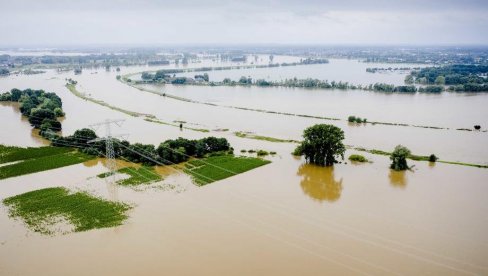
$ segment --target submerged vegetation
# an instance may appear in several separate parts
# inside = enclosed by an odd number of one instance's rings
[[[62,109],[62,103],[61,98],[54,93],[46,92],[43,90],[37,90],[27,89],[23,90],[13,89],[11,91],[0,94],[0,101],[19,102],[20,104],[20,110],[23,115],[28,117],[29,122],[33,127],[44,131],[48,130],[57,131],[61,130],[61,123],[56,119],[65,115]]]
[[[450,91],[481,92],[488,92],[488,79],[486,76],[488,73],[488,65],[462,64],[452,64],[454,65],[449,65],[437,67],[428,67],[413,71],[411,73],[407,78],[408,80],[419,84],[430,85],[434,85],[435,92],[439,92],[443,91],[443,86],[447,84],[449,92]],[[426,86],[424,90],[433,89],[431,86]]]
[[[54,187],[33,191],[4,199],[3,203],[9,208],[9,216],[22,219],[29,228],[34,231],[43,234],[55,234],[57,230],[52,227],[61,226],[72,226],[73,231],[77,232],[100,228],[112,227],[121,225],[127,217],[126,213],[131,207],[125,204],[109,201],[92,196],[84,192],[78,192],[74,193],[62,187]]]
[[[368,159],[365,157],[361,155],[355,154],[351,154],[353,155],[350,155],[348,159],[351,161],[355,162],[359,162],[363,163],[364,162],[368,162]]]
[[[247,138],[251,139],[267,141],[271,142],[288,143],[294,143],[299,141],[288,139],[283,139],[266,136],[255,135],[255,134],[243,132],[235,132],[234,134],[238,137],[243,138]]]
[[[245,157],[237,157],[227,154],[226,155],[214,156],[202,159],[197,159],[189,161],[186,165],[185,172],[192,176],[197,185],[204,185],[233,176],[270,163],[270,161],[259,158]]]
[[[160,175],[156,173],[153,167],[142,166],[138,168],[132,167],[127,167],[117,170],[117,173],[127,174],[129,178],[118,180],[116,183],[125,186],[134,186],[142,184],[148,184],[159,181],[163,179]],[[98,175],[99,178],[105,178],[110,176],[112,174],[109,172]]]

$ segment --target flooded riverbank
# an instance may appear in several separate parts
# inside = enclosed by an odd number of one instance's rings
[[[332,168],[316,167],[290,155],[296,143],[280,143],[236,137],[234,131],[248,131],[258,135],[299,140],[304,128],[316,123],[331,123],[345,129],[346,144],[388,150],[399,144],[407,145],[416,155],[434,153],[442,159],[487,163],[486,133],[374,125],[360,125],[309,118],[285,116],[182,102],[141,91],[117,81],[115,71],[84,70],[82,75],[50,72],[46,74],[0,78],[0,90],[32,88],[55,92],[62,98],[66,116],[63,121],[63,134],[69,135],[75,130],[109,118],[125,118],[122,128],[114,128],[113,133],[130,133],[128,141],[155,144],[180,136],[195,139],[211,135],[227,138],[238,155],[241,149],[260,149],[276,152],[271,164],[201,187],[193,186],[190,177],[176,168],[158,167],[166,183],[177,185],[183,189],[136,189],[120,186],[111,186],[96,176],[107,171],[101,159],[80,164],[0,181],[0,199],[42,188],[59,186],[88,192],[101,197],[134,205],[125,224],[120,227],[48,237],[30,231],[19,221],[9,218],[6,208],[0,207],[0,274],[55,275],[117,274],[121,275],[146,274],[212,275],[219,274],[247,275],[252,274],[282,275],[353,274],[387,275],[396,274],[488,274],[488,246],[485,196],[488,192],[488,170],[447,164],[409,161],[412,171],[394,172],[389,169],[389,157],[361,152],[373,163],[359,164],[338,164]],[[266,89],[187,87],[165,86],[157,89],[182,96],[220,103],[323,115],[330,114],[345,119],[346,115],[356,115],[370,119],[387,117],[404,122],[430,122],[451,127],[479,122],[484,128],[484,109],[477,113],[488,96],[483,94],[392,95],[347,91],[319,91],[299,89]],[[0,110],[8,131],[0,131],[0,143],[27,146],[42,145],[44,141],[33,138],[30,126],[22,118],[15,105],[2,104]],[[186,121],[185,125],[210,129],[210,134],[146,121],[76,97],[65,86],[65,78],[77,79],[79,91],[90,97],[120,108],[155,116],[164,121]],[[143,71],[143,68],[130,67],[122,73]],[[429,113],[425,110],[433,105],[439,112]],[[346,157],[358,151],[347,150]],[[103,128],[96,131],[103,136]]]

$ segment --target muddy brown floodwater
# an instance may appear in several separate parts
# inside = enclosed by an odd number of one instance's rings
[[[124,127],[113,132],[130,133],[129,141],[157,144],[165,139],[178,137],[197,138],[212,135],[227,137],[237,153],[242,149],[261,149],[278,152],[275,157],[267,157],[272,163],[239,175],[201,187],[192,186],[190,177],[177,169],[157,168],[165,177],[163,183],[173,184],[177,189],[160,189],[153,187],[141,190],[108,184],[95,176],[106,171],[103,159],[44,172],[7,179],[0,181],[0,199],[45,187],[64,186],[74,190],[83,190],[105,198],[126,202],[135,206],[129,213],[129,218],[122,226],[64,235],[45,236],[29,231],[22,222],[8,217],[5,207],[0,207],[0,275],[284,275],[390,275],[395,274],[488,275],[488,225],[486,196],[488,192],[488,169],[445,164],[409,161],[412,171],[396,172],[389,170],[389,157],[362,153],[373,163],[353,164],[348,162],[325,168],[305,164],[304,160],[290,156],[295,144],[269,142],[235,137],[231,132],[213,131],[206,133],[151,123],[75,97],[64,86],[64,78],[74,76],[52,72],[41,75],[11,77],[0,79],[0,91],[12,88],[42,88],[60,94],[67,115],[63,122],[63,133],[71,133],[76,129],[107,118],[125,118]],[[228,109],[214,108],[202,109],[198,105],[167,99],[138,90],[116,81],[114,72],[91,74],[86,70],[78,78],[80,90],[108,103],[138,112],[154,114],[161,120],[170,121],[178,119],[213,129],[217,126],[240,130],[251,130],[263,135],[298,138],[304,127],[320,121],[312,119],[286,117]],[[344,122],[337,122],[345,131],[349,143],[389,150],[401,140],[416,153],[425,154],[434,151],[442,158],[487,163],[486,133],[461,132],[382,126],[349,126]],[[30,128],[13,106],[3,104],[0,110],[5,127],[0,130],[0,143],[37,146],[42,144],[32,133]],[[348,149],[346,156],[357,152]],[[141,68],[130,68],[135,72]]]

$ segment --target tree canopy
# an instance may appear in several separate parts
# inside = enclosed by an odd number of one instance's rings
[[[409,169],[406,158],[411,154],[410,150],[402,145],[398,145],[391,154],[390,158],[392,161],[390,168],[397,171],[405,170]]]
[[[344,132],[339,128],[333,125],[323,124],[318,124],[306,129],[303,134],[304,140],[295,150],[294,154],[299,155],[304,155],[307,162],[323,166],[331,166],[337,162],[336,158],[340,157],[344,160],[345,147],[342,141],[344,140]]]

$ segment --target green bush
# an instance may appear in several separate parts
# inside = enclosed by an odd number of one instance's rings
[[[390,168],[397,171],[405,170],[409,169],[409,167],[407,163],[406,158],[410,156],[411,154],[410,150],[402,145],[398,145],[391,154],[390,158],[392,161]]]
[[[435,156],[437,155],[431,154],[429,157],[429,162],[436,162],[438,159],[439,158]]]
[[[355,154],[353,154],[349,156],[349,160],[351,161],[360,162],[368,162],[368,159],[361,155]]]

